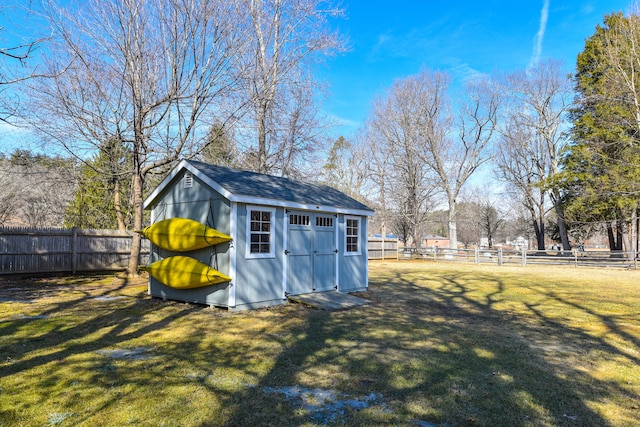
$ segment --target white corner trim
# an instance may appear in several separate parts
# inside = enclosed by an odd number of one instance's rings
[[[237,204],[232,202],[231,204],[230,223],[230,234],[233,239],[230,244],[229,252],[230,258],[230,268],[229,275],[232,279],[229,288],[228,307],[235,307],[236,305],[237,270],[237,251],[236,244],[238,236],[237,223]]]

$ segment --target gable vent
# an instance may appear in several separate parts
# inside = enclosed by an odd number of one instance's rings
[[[184,188],[189,188],[193,187],[193,177],[192,173],[186,173],[184,176]]]

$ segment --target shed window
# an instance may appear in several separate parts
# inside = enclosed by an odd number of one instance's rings
[[[309,226],[310,224],[310,216],[308,215],[294,214],[290,214],[289,217],[289,224],[292,225],[298,225]]]
[[[270,208],[248,208],[247,257],[251,258],[270,257],[274,257],[274,244],[273,240],[274,232],[274,222],[275,210]]]
[[[333,217],[316,216],[316,227],[323,227],[332,228],[333,226]]]
[[[360,222],[360,218],[354,218],[346,217],[345,219],[346,231],[345,236],[346,240],[345,249],[345,253],[355,255],[360,253],[359,236]]]

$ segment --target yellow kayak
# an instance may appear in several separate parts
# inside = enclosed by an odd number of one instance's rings
[[[158,247],[175,252],[184,252],[196,250],[226,242],[231,241],[231,237],[194,220],[186,218],[170,218],[155,223],[143,229],[140,233]]]
[[[189,289],[203,287],[231,281],[230,277],[193,258],[185,256],[172,256],[155,262],[150,265],[141,267],[144,270],[159,281],[169,287],[177,289]]]

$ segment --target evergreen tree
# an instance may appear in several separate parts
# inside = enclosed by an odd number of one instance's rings
[[[236,153],[233,139],[223,124],[217,123],[209,128],[209,133],[206,144],[202,150],[201,155],[204,162],[217,165],[232,167],[236,165]]]
[[[572,112],[574,143],[568,148],[563,159],[563,171],[554,179],[566,189],[566,214],[573,222],[574,229],[583,231],[597,223],[606,225],[612,250],[623,249],[630,251],[637,250],[637,213],[640,189],[640,90],[630,83],[640,80],[640,51],[636,51],[640,42],[640,16],[634,14],[627,16],[618,13],[605,16],[603,26],[598,26],[594,34],[586,41],[584,51],[579,54],[574,79],[577,102]]]
[[[81,166],[80,175],[80,183],[73,200],[67,208],[65,214],[65,226],[69,227],[107,229],[127,229],[131,222],[130,187],[122,184],[130,181],[130,167],[131,158],[122,142],[115,140],[109,140],[102,145],[98,154],[91,160]]]

